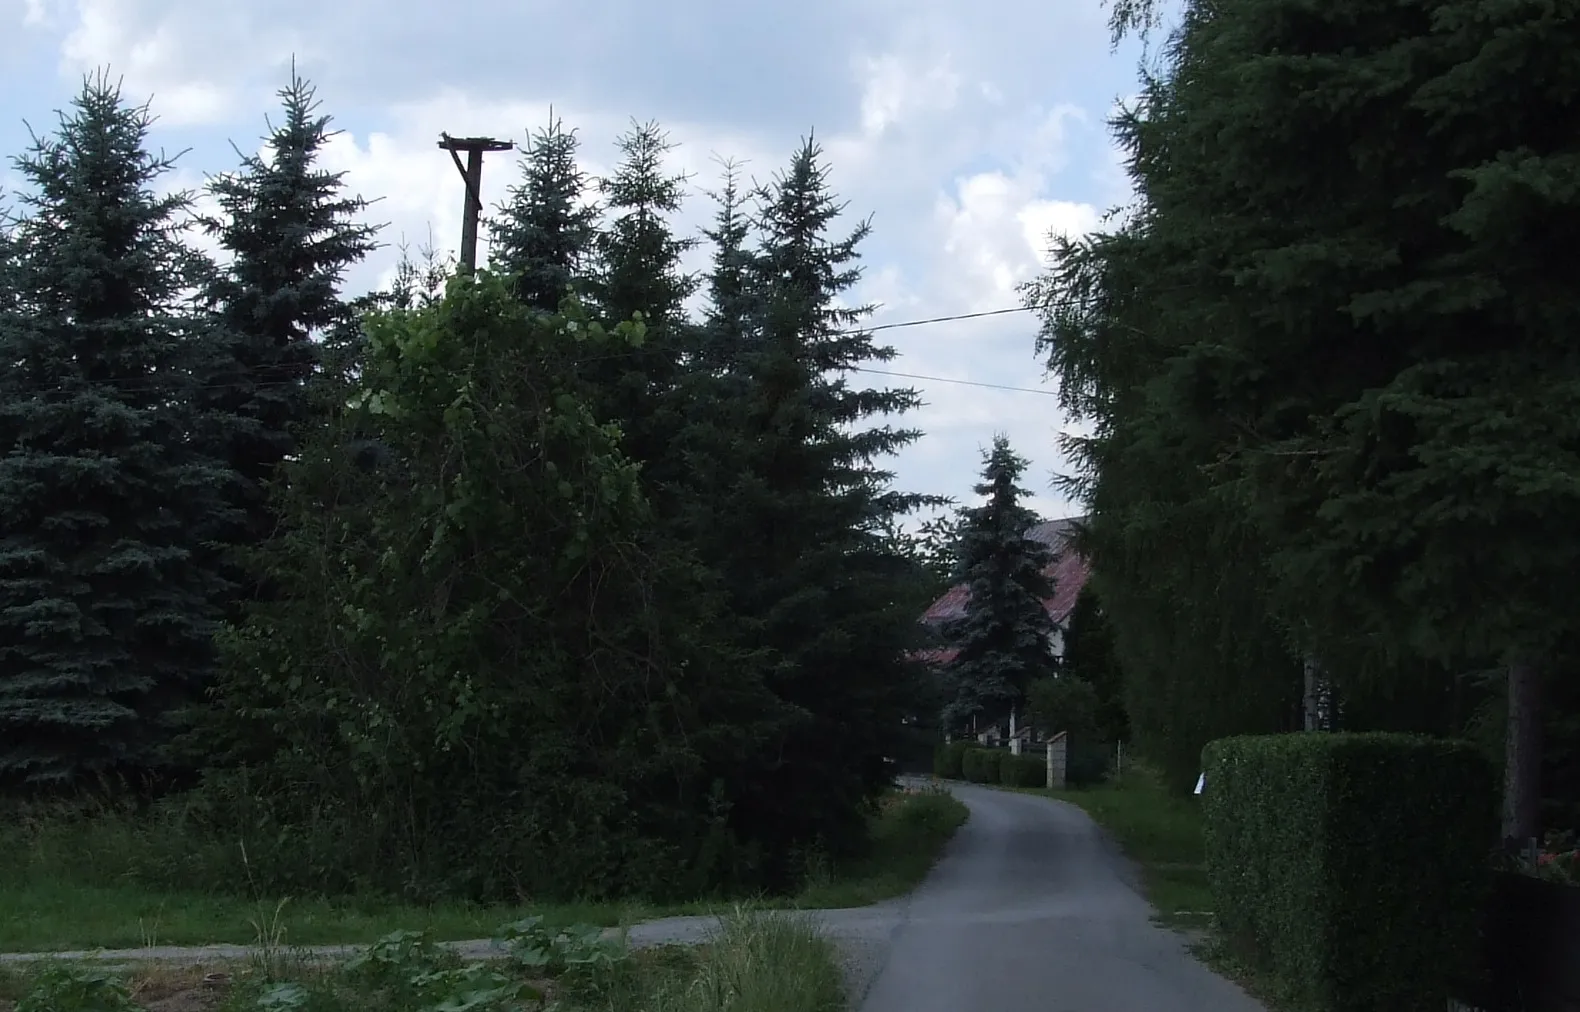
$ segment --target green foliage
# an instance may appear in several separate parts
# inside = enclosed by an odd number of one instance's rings
[[[1056,244],[1053,268],[1026,293],[1044,313],[1043,343],[1067,404],[1095,433],[1070,445],[1079,468],[1072,485],[1095,515],[1090,547],[1105,611],[1113,625],[1137,747],[1160,761],[1174,787],[1189,785],[1200,746],[1213,736],[1296,727],[1300,663],[1310,657],[1331,674],[1349,728],[1386,727],[1403,718],[1436,733],[1458,733],[1469,712],[1458,674],[1522,658],[1547,660],[1574,625],[1563,589],[1580,553],[1573,529],[1576,432],[1571,411],[1576,363],[1565,342],[1580,316],[1576,268],[1552,229],[1580,213],[1570,91],[1517,69],[1574,31],[1572,20],[1537,6],[1445,1],[1407,7],[1238,1],[1188,4],[1158,73],[1114,123],[1139,200],[1099,234]],[[1144,26],[1156,5],[1115,3],[1115,28]],[[1484,82],[1505,77],[1518,85],[1488,90]]]
[[[1224,739],[1210,744],[1204,755],[1207,784],[1203,796],[1208,869],[1221,927],[1246,957],[1315,1009],[1351,1012],[1441,1009],[1446,983],[1475,958],[1476,919],[1489,877],[1488,856],[1496,839],[1492,774],[1484,757],[1468,744],[1406,735],[1301,733]]]
[[[747,665],[786,706],[786,720],[739,775],[752,785],[731,815],[742,836],[779,841],[770,859],[780,880],[793,874],[792,846],[822,845],[833,855],[861,847],[867,805],[887,788],[891,773],[885,758],[906,746],[906,714],[924,671],[904,658],[922,639],[914,617],[923,608],[912,562],[894,549],[889,522],[924,501],[892,490],[883,460],[918,436],[914,431],[872,424],[874,416],[899,416],[918,404],[914,390],[872,390],[851,384],[850,371],[894,356],[858,328],[869,309],[839,303],[860,278],[858,246],[869,230],[865,221],[844,237],[832,234],[843,209],[830,191],[821,152],[809,139],[784,173],[755,193],[756,248],[746,245],[740,196],[726,185],[704,355],[715,362],[716,383],[703,384],[693,405],[690,457],[712,490],[688,514],[701,558],[719,577],[740,645],[753,655]]]
[[[1029,712],[1036,725],[1049,735],[1064,731],[1071,742],[1090,742],[1097,738],[1097,715],[1100,703],[1096,690],[1091,683],[1069,674],[1063,674],[1058,677],[1042,679],[1032,684],[1029,691]]]
[[[1066,764],[1066,785],[1073,788],[1091,787],[1106,782],[1112,771],[1115,755],[1112,744],[1075,740],[1067,743]]]
[[[1045,755],[1004,755],[1000,761],[999,782],[1006,786],[1027,788],[1044,787],[1047,782],[1047,765]]]
[[[556,312],[567,295],[585,295],[586,270],[598,239],[599,209],[583,202],[590,182],[577,163],[578,138],[551,115],[550,123],[536,133],[520,161],[519,182],[509,190],[508,199],[491,222],[490,267],[496,273],[511,280],[514,293],[524,304],[546,312]]]
[[[215,603],[228,591],[197,534],[226,510],[218,491],[229,481],[225,468],[199,452],[190,435],[205,422],[192,412],[192,378],[214,351],[211,327],[184,310],[183,299],[206,278],[210,266],[182,244],[177,217],[190,203],[186,194],[157,195],[157,186],[172,164],[147,152],[148,113],[125,105],[116,87],[103,77],[87,81],[53,137],[41,139],[15,164],[31,188],[9,244],[8,304],[0,308],[0,516],[0,779],[64,785],[100,773],[143,773],[157,768],[174,712],[198,695],[211,669]]]
[[[1096,735],[1102,741],[1124,741],[1130,737],[1128,716],[1125,709],[1123,675],[1116,656],[1112,627],[1104,614],[1094,586],[1089,582],[1079,593],[1067,622],[1063,639],[1064,650],[1061,659],[1061,675],[1089,683],[1096,693],[1094,719]]]
[[[226,353],[203,379],[200,402],[214,423],[207,435],[239,479],[234,491],[243,525],[239,531],[218,531],[217,535],[246,546],[262,541],[274,527],[265,488],[282,460],[295,452],[303,428],[315,419],[308,382],[319,364],[314,340],[347,325],[353,315],[337,294],[343,274],[375,248],[376,229],[351,221],[369,202],[342,194],[343,175],[317,166],[324,146],[333,136],[327,116],[319,115],[314,89],[293,72],[291,82],[279,92],[284,116],[266,139],[267,156],[244,155],[240,170],[210,179],[207,188],[220,212],[201,221],[205,232],[230,256],[227,265],[212,277],[206,295],[220,318]]]
[[[639,323],[609,332],[574,309],[553,317],[515,302],[501,279],[487,273],[455,280],[442,300],[428,307],[380,312],[366,320],[367,360],[345,422],[388,447],[389,463],[368,472],[333,429],[306,447],[282,489],[283,536],[265,555],[283,598],[259,606],[246,627],[227,637],[222,719],[249,723],[277,743],[261,768],[210,775],[205,794],[217,826],[242,835],[270,891],[373,889],[410,896],[591,898],[634,892],[658,898],[730,879],[735,851],[723,823],[731,798],[709,787],[754,741],[712,730],[748,728],[773,701],[725,669],[652,602],[690,600],[686,571],[667,571],[645,551],[647,511],[634,465],[619,452],[617,432],[591,415],[575,372],[585,356],[640,338]]]
[[[944,626],[943,637],[957,652],[945,669],[946,702],[942,717],[945,727],[956,731],[979,717],[989,722],[998,722],[1025,703],[1028,686],[1039,678],[1051,675],[1058,665],[1050,650],[1054,626],[1044,604],[1054,593],[1053,581],[1045,574],[1052,557],[1045,546],[1025,535],[1040,519],[1020,502],[1029,492],[1017,484],[1028,463],[1011,449],[1006,437],[999,435],[984,456],[983,481],[974,488],[987,502],[963,513],[959,528],[958,555],[959,575],[970,591],[963,617]]]
[[[81,967],[69,964],[50,965],[39,974],[30,990],[15,1006],[15,1012],[141,1012],[141,1006],[134,1001],[128,988],[117,976],[105,970]]]
[[[962,759],[962,776],[969,782],[981,784],[995,784],[1001,782],[1000,771],[1002,763],[1009,753],[1005,750],[976,747],[965,750]]]
[[[934,762],[934,772],[936,776],[948,779],[960,779],[963,775],[963,762],[965,754],[975,746],[972,741],[954,741],[938,744],[935,749]]]

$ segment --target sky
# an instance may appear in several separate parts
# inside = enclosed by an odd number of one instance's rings
[[[1050,234],[1080,235],[1132,195],[1107,122],[1117,103],[1135,95],[1142,52],[1135,42],[1112,48],[1102,0],[803,0],[793,2],[554,0],[379,0],[0,0],[0,192],[22,187],[10,159],[29,145],[29,129],[48,134],[87,74],[108,69],[131,101],[151,103],[151,147],[180,156],[166,188],[200,190],[207,176],[236,168],[239,150],[257,153],[294,59],[340,132],[325,152],[324,166],[344,173],[347,189],[373,201],[366,220],[382,225],[382,248],[347,276],[347,295],[387,283],[403,243],[452,251],[458,246],[463,188],[449,155],[435,146],[440,134],[493,136],[522,144],[554,114],[578,133],[585,170],[597,176],[613,167],[616,137],[634,121],[658,121],[676,145],[671,166],[693,176],[676,230],[693,235],[710,220],[722,158],[734,159],[748,178],[769,181],[810,133],[823,148],[850,228],[870,216],[873,233],[862,246],[864,278],[849,300],[877,305],[873,326],[1020,306],[1017,287],[1044,269]],[[1053,487],[1054,476],[1069,470],[1058,437],[1080,429],[1064,416],[1035,348],[1036,317],[1017,313],[881,331],[877,336],[900,352],[895,361],[873,367],[936,379],[866,376],[873,385],[914,386],[927,403],[902,421],[926,434],[892,463],[898,487],[972,503],[983,451],[1000,432],[1031,462],[1023,483],[1035,494],[1028,504],[1049,518],[1079,512]],[[482,199],[492,208],[518,177],[518,155],[506,152],[485,161]]]

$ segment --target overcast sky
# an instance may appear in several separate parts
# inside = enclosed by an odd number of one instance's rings
[[[766,181],[811,130],[824,147],[851,224],[870,214],[875,231],[864,248],[865,280],[855,298],[880,304],[874,325],[1017,306],[1016,286],[1039,272],[1050,230],[1079,233],[1094,227],[1103,211],[1130,198],[1106,123],[1116,101],[1136,93],[1138,47],[1111,48],[1101,0],[672,0],[666,4],[599,0],[380,0],[0,0],[0,153],[19,154],[29,142],[26,125],[48,132],[86,73],[106,67],[158,117],[151,143],[182,155],[171,188],[198,187],[206,175],[236,167],[233,147],[256,151],[293,55],[342,133],[326,156],[357,194],[382,200],[369,211],[387,245],[347,279],[349,293],[363,292],[388,278],[401,240],[453,250],[458,241],[462,186],[448,155],[434,147],[440,131],[523,141],[554,112],[579,134],[588,171],[608,169],[616,136],[633,120],[658,120],[678,143],[673,166],[694,173],[692,197],[677,226],[689,233],[709,218],[719,155],[743,162],[746,173]],[[906,420],[928,433],[895,464],[902,488],[970,500],[982,449],[999,430],[1033,463],[1026,482],[1039,496],[1033,505],[1050,518],[1074,512],[1049,486],[1065,465],[1056,441],[1069,427],[1052,396],[933,381],[870,379],[920,388],[928,405]],[[882,331],[900,353],[894,372],[1053,391],[1034,352],[1035,322],[1029,313]],[[497,204],[516,175],[516,155],[489,156],[484,175],[484,204]],[[6,158],[0,188],[14,191],[19,181]]]

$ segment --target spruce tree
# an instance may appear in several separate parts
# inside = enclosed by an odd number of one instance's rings
[[[622,449],[643,466],[645,487],[666,524],[676,507],[677,483],[690,483],[677,437],[685,424],[686,391],[682,379],[695,338],[683,304],[698,287],[697,279],[682,272],[679,260],[697,241],[675,237],[668,218],[681,209],[685,177],[665,174],[665,156],[673,147],[655,123],[637,124],[617,141],[622,157],[612,176],[600,182],[607,217],[593,244],[596,263],[587,284],[589,302],[611,327],[640,315],[644,336],[639,344],[588,361],[583,371],[589,381],[599,388],[602,415],[622,426]]]
[[[753,788],[734,813],[753,838],[771,842],[780,875],[793,874],[788,849],[817,842],[836,852],[861,844],[864,806],[890,781],[885,758],[903,746],[906,703],[917,676],[903,658],[919,637],[909,561],[894,552],[884,533],[889,519],[916,506],[919,499],[890,489],[891,475],[875,463],[916,438],[917,432],[884,426],[862,427],[873,415],[900,415],[917,404],[915,391],[852,387],[851,371],[894,355],[858,328],[868,309],[839,306],[836,301],[860,279],[857,247],[870,228],[864,221],[845,237],[830,235],[843,208],[831,194],[820,150],[808,139],[783,175],[759,190],[755,226],[760,241],[744,271],[743,335],[728,354],[728,369],[744,394],[721,405],[719,422],[735,432],[740,471],[717,492],[710,559],[724,574],[746,638],[764,649],[766,682],[798,717],[759,758]],[[729,289],[728,278],[715,280],[714,293]]]
[[[1458,673],[1502,665],[1510,677],[1509,835],[1529,836],[1537,811],[1528,773],[1539,767],[1539,677],[1576,631],[1567,593],[1580,553],[1574,532],[1577,362],[1569,347],[1580,309],[1565,223],[1577,221],[1572,90],[1565,83],[1577,20],[1546,6],[1447,0],[1403,7],[1236,0],[1187,4],[1164,67],[1117,125],[1140,201],[1115,231],[1063,247],[1037,299],[1048,308],[1045,346],[1070,401],[1086,409],[1098,435],[1080,448],[1097,518],[1098,564],[1127,679],[1147,678],[1130,693],[1138,733],[1177,739],[1168,749],[1193,769],[1205,738],[1232,731],[1279,730],[1279,710],[1298,712],[1301,659],[1315,659],[1331,676],[1348,715],[1382,714],[1382,705],[1350,706],[1363,694],[1411,716],[1443,708],[1416,702],[1474,690]],[[1273,684],[1287,700],[1230,729],[1205,711],[1264,695]],[[1417,696],[1427,669],[1438,673],[1436,690]],[[1457,734],[1451,720],[1416,728]]]
[[[230,341],[221,371],[207,378],[205,408],[220,428],[214,433],[215,449],[237,475],[236,502],[246,518],[244,529],[226,532],[228,541],[251,546],[266,537],[273,526],[265,489],[281,461],[293,453],[303,428],[314,415],[307,383],[319,366],[319,341],[348,327],[354,312],[338,295],[343,273],[375,248],[376,228],[352,221],[369,204],[343,193],[343,175],[317,166],[323,147],[334,135],[311,86],[293,71],[290,83],[278,93],[283,105],[283,121],[267,136],[267,156],[244,155],[241,171],[212,179],[207,187],[220,206],[220,215],[203,220],[204,228],[231,257],[207,292]]]
[[[751,225],[747,196],[742,190],[739,166],[730,161],[723,161],[723,187],[713,196],[717,206],[712,227],[702,233],[712,246],[712,254],[706,279],[707,305],[704,316],[699,360],[709,373],[720,374],[736,364],[744,349],[748,322],[755,312],[752,270],[753,252],[749,247]]]
[[[191,378],[213,351],[208,320],[187,305],[211,267],[182,243],[179,217],[190,202],[187,194],[156,195],[155,185],[172,163],[147,151],[148,111],[124,103],[118,87],[101,75],[87,81],[52,138],[39,138],[15,165],[31,187],[15,237],[15,300],[0,317],[0,498],[0,777],[61,784],[90,773],[144,771],[156,766],[172,710],[194,697],[209,671],[215,602],[226,589],[194,543],[195,532],[223,508],[216,491],[227,481],[223,466],[195,452]]]
[[[567,294],[585,294],[585,283],[598,232],[599,210],[582,202],[590,182],[577,161],[579,143],[574,131],[568,131],[551,115],[550,123],[534,136],[519,164],[520,177],[491,226],[490,270],[512,279],[517,297],[527,305],[548,312],[556,312]]]
[[[1024,712],[1028,686],[1038,679],[1055,676],[1058,666],[1051,649],[1055,626],[1045,607],[1055,588],[1046,571],[1052,558],[1046,546],[1026,536],[1040,518],[1021,501],[1029,493],[1017,484],[1029,463],[1011,449],[1006,436],[998,435],[985,455],[981,482],[974,490],[987,501],[964,512],[958,549],[961,578],[970,591],[964,615],[946,626],[943,635],[956,652],[945,672],[949,698],[942,717],[945,728],[958,732],[974,719],[999,722],[1017,708]]]

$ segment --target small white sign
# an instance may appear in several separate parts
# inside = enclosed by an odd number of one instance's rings
[[[1199,777],[1193,793],[1200,796],[1203,792],[1205,781],[1205,774],[1204,772],[1199,775]]]

